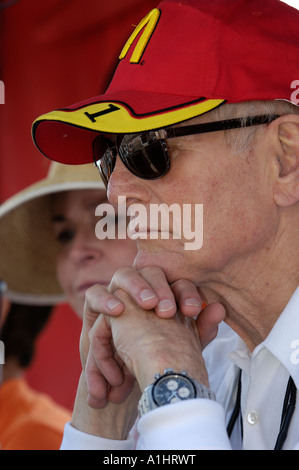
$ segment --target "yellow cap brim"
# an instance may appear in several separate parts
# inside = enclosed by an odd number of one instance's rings
[[[76,164],[89,163],[93,161],[92,143],[98,133],[109,134],[130,134],[170,126],[208,112],[224,103],[224,100],[207,100],[199,99],[170,109],[142,114],[135,113],[130,106],[122,102],[112,101],[95,102],[80,107],[54,111],[43,115],[36,119],[33,125],[33,139],[40,151],[49,158],[55,161],[68,164]]]

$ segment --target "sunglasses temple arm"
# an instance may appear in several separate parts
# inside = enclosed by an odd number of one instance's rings
[[[247,127],[264,124],[268,124],[279,117],[278,115],[271,116],[267,115],[263,115],[261,116],[251,117],[245,118],[238,118],[229,120],[225,120],[200,124],[196,125],[192,125],[183,127],[169,128],[164,129],[166,134],[163,138],[168,138],[205,133],[226,130],[244,127]]]

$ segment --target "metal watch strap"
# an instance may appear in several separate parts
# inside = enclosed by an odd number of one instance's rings
[[[148,412],[159,407],[154,401],[152,394],[153,388],[157,381],[147,387],[144,391],[139,401],[138,410],[141,417]],[[203,398],[213,400],[215,401],[216,399],[214,392],[205,386],[194,380],[189,377],[185,371],[178,373],[183,374],[192,382],[196,389],[196,398]],[[177,374],[170,369],[166,369],[164,372],[165,375],[172,374]],[[156,379],[161,378],[164,376],[155,375]]]

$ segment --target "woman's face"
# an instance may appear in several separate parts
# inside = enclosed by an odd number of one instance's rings
[[[57,273],[58,279],[70,305],[81,318],[82,318],[85,295],[85,291],[94,284],[108,285],[115,271],[122,266],[132,266],[136,253],[136,244],[130,239],[109,239],[99,240],[95,234],[95,227],[98,219],[95,215],[95,209],[99,204],[107,202],[105,190],[73,190],[55,195],[53,207],[53,222],[55,236],[59,244],[59,250],[57,258]]]

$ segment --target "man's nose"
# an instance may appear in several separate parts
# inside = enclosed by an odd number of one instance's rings
[[[127,204],[138,202],[143,203],[143,204],[148,202],[150,198],[150,191],[148,185],[146,181],[133,175],[125,166],[118,155],[117,157],[115,166],[110,178],[107,189],[107,196],[109,201],[112,205],[117,206],[119,196],[125,196]]]

